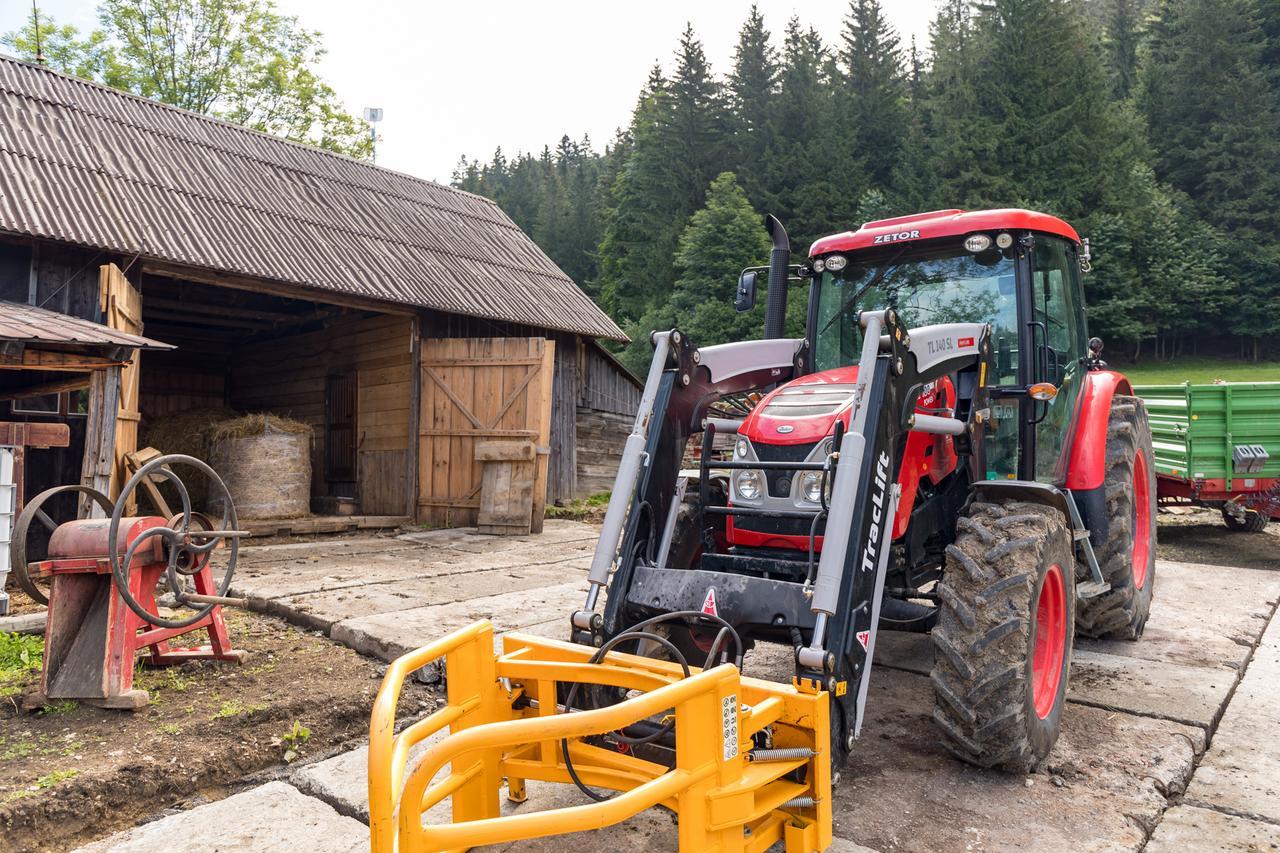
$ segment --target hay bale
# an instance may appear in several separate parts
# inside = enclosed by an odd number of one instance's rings
[[[209,458],[211,430],[219,424],[239,417],[239,413],[227,408],[199,408],[160,418],[145,418],[140,427],[139,448],[151,447],[163,454],[185,454],[207,462]],[[184,467],[177,471],[190,495],[195,510],[207,509],[208,479],[196,469]],[[177,491],[166,481],[160,484],[160,489],[171,508],[177,511],[181,506]]]
[[[309,515],[311,482],[311,426],[298,421],[267,414],[252,414],[216,424],[209,431],[209,463],[226,483],[240,518],[293,518]],[[211,500],[215,512],[221,512],[220,501]]]

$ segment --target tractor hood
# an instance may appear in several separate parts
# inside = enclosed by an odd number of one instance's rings
[[[801,377],[774,390],[761,400],[746,419],[739,433],[755,444],[791,445],[812,444],[831,434],[836,419],[842,420],[847,428],[858,372],[858,366],[847,366]]]

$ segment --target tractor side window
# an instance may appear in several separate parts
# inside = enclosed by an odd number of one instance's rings
[[[1056,398],[1048,402],[1035,404],[1035,416],[1040,419],[1037,429],[1035,479],[1045,482],[1056,482],[1061,479],[1061,460],[1082,383],[1087,340],[1078,275],[1078,261],[1074,249],[1065,240],[1038,235],[1036,239],[1032,283],[1032,316],[1036,347],[1032,374],[1034,382],[1050,382],[1059,388]]]

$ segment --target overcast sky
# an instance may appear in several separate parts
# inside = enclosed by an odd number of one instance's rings
[[[575,138],[588,133],[599,151],[628,120],[636,96],[655,60],[670,70],[673,52],[686,21],[692,22],[718,75],[729,68],[737,33],[750,8],[750,0],[540,0],[420,0],[411,3],[386,0],[277,0],[280,9],[298,16],[305,27],[322,31],[328,52],[321,71],[353,113],[368,107],[384,108],[377,163],[424,178],[447,182],[461,154],[488,159],[498,145],[506,152],[539,151],[566,133]],[[828,44],[836,39],[847,10],[848,0],[759,0],[759,5],[779,47],[786,20],[794,14],[823,33]],[[913,34],[924,48],[936,0],[882,0],[906,47]],[[91,30],[96,23],[94,0],[42,0],[41,8],[60,22]],[[29,11],[29,0],[6,0],[0,4],[0,33],[18,28]]]

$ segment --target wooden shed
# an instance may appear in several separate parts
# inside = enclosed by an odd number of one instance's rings
[[[191,410],[214,409],[282,414],[313,425],[312,486],[315,508],[323,512],[339,499],[353,499],[361,516],[449,525],[474,525],[482,467],[474,458],[475,443],[492,438],[526,438],[540,449],[539,494],[552,502],[605,489],[605,459],[622,441],[638,401],[639,383],[600,347],[599,339],[624,340],[623,332],[491,200],[187,112],[0,56],[0,299],[112,325],[175,346],[134,358],[139,426]],[[39,402],[0,400],[0,419],[64,422],[84,430],[68,394],[58,391]],[[108,286],[122,303],[136,300],[136,325],[112,317]],[[78,465],[49,475],[73,483]]]

